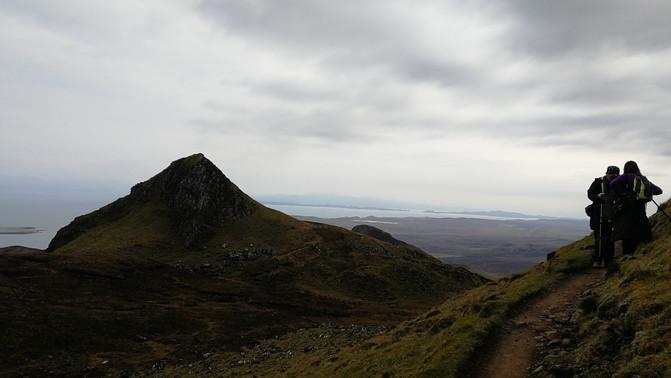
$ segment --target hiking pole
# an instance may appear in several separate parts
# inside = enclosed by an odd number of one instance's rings
[[[671,217],[662,209],[661,208],[653,198],[652,201],[657,207],[659,211],[661,211],[671,222]]]
[[[603,207],[605,201],[603,198],[600,207],[599,229],[599,239],[598,254],[597,258],[599,259],[599,265],[603,259],[602,249],[603,241]]]

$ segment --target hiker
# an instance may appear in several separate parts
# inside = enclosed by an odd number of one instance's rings
[[[593,201],[592,211],[590,217],[590,227],[594,232],[595,242],[593,256],[593,267],[598,268],[603,267],[611,263],[613,259],[615,249],[612,237],[612,212],[615,196],[611,188],[611,183],[615,178],[619,176],[620,170],[618,166],[608,166],[605,175],[602,177],[595,178],[587,192],[588,198]]]
[[[613,237],[615,241],[622,240],[622,247],[623,255],[628,256],[633,255],[639,243],[652,240],[652,232],[646,212],[646,203],[653,198],[645,200],[637,199],[634,189],[635,180],[647,180],[642,174],[636,162],[632,161],[628,161],[624,166],[622,175],[615,179],[611,183],[611,187],[616,196],[616,202],[614,210],[613,225]],[[648,181],[652,196],[662,194],[662,189]]]

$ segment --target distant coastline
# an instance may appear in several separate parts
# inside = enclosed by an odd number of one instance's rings
[[[44,230],[33,227],[0,227],[0,234],[9,234],[13,235],[24,234],[34,234],[43,232]]]
[[[263,205],[286,206],[314,207],[343,209],[364,210],[389,211],[401,211],[399,212],[410,211],[406,209],[392,208],[379,207],[371,206],[355,206],[349,205],[327,204],[310,204],[289,202],[273,201],[263,201]]]
[[[335,204],[311,204],[283,201],[263,201],[262,204],[291,216],[309,216],[321,218],[373,217],[396,218],[421,217],[440,218],[468,218],[498,220],[530,220],[530,221],[543,219],[548,220],[559,220],[563,218],[534,215],[527,215],[522,213],[499,211],[452,211],[409,209],[385,207],[345,205]]]
[[[521,213],[515,212],[510,212],[495,210],[497,211],[444,211],[426,210],[426,213],[437,214],[456,214],[465,215],[484,216],[496,218],[521,219],[530,219],[534,220],[539,219],[559,219],[555,217],[536,215],[529,215]]]

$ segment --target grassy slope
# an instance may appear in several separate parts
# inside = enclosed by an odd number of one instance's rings
[[[291,275],[290,279],[300,288],[312,291],[320,295],[352,297],[353,285],[342,281],[344,271],[353,279],[362,279],[376,277],[385,281],[378,284],[389,287],[385,292],[374,293],[374,288],[369,288],[368,293],[386,295],[386,291],[400,293],[399,299],[405,302],[426,301],[426,297],[412,295],[402,298],[406,288],[414,285],[409,292],[426,291],[428,295],[443,290],[433,287],[417,287],[431,283],[411,282],[414,273],[430,276],[451,274],[457,277],[466,270],[447,267],[428,255],[412,248],[389,245],[378,240],[334,226],[300,221],[250,200],[253,209],[252,215],[233,222],[219,229],[203,250],[185,249],[176,238],[171,238],[171,226],[164,215],[166,209],[158,203],[150,203],[137,208],[121,220],[95,227],[54,252],[59,254],[92,255],[96,254],[152,258],[166,263],[187,266],[198,266],[204,264],[219,265],[234,251],[257,250],[261,249],[277,251],[277,255],[272,262],[259,261],[248,265],[247,272],[257,269],[256,278],[264,277],[277,283],[283,281],[282,275]],[[473,283],[444,280],[455,290],[471,287]],[[408,270],[406,283],[384,277],[398,278],[406,266]]]
[[[339,348],[327,353],[300,353],[279,369],[277,365],[267,365],[258,375],[309,376],[317,373],[323,376],[370,376],[390,374],[397,376],[449,377],[463,376],[478,351],[523,301],[551,287],[568,275],[589,268],[592,238],[588,237],[561,248],[553,260],[535,267],[524,273],[508,276],[445,302],[430,311],[387,332],[350,347]],[[582,369],[586,366],[600,367],[605,374],[627,377],[636,373],[642,376],[664,376],[671,367],[671,296],[669,272],[671,268],[671,231],[668,220],[657,213],[652,219],[656,241],[639,249],[636,258],[621,263],[610,272],[608,279],[596,295],[593,306],[583,305],[581,330],[583,342],[577,355],[566,356],[566,368]],[[302,265],[319,266],[319,252],[330,258],[344,249],[350,251],[354,242],[350,233],[319,225],[288,220],[280,213],[259,207],[252,216],[235,223],[213,239],[206,251],[182,251],[171,258],[203,262],[203,254],[214,261],[227,251],[220,246],[227,243],[231,249],[243,248],[247,245],[267,245],[284,252],[281,259],[294,267],[285,274],[300,274]],[[140,253],[148,241],[164,248],[167,257],[177,248],[168,241],[156,239],[148,228],[143,240],[130,240],[119,234],[114,245],[95,245],[96,250],[119,250],[122,243],[125,251]],[[376,272],[376,265],[366,258],[376,256],[370,253],[363,259],[349,259],[349,255],[339,261],[346,265],[328,268],[337,271],[351,271],[364,278]],[[302,278],[296,282],[310,282],[313,293],[325,297],[343,296],[342,288],[335,281],[320,282],[318,276]],[[128,230],[145,226],[161,208],[147,208],[137,214],[139,218],[123,226]],[[88,249],[105,230],[99,228],[83,238],[80,246],[68,245],[62,249]],[[381,246],[375,241],[359,236],[361,244],[375,249]],[[266,277],[261,273],[256,276],[282,283],[282,277]],[[400,259],[405,252],[393,251]],[[216,356],[208,364],[217,364]]]
[[[441,377],[460,376],[468,369],[468,363],[516,307],[526,299],[550,287],[566,275],[590,267],[589,253],[583,249],[590,243],[589,237],[562,249],[553,261],[538,266],[523,274],[511,275],[492,283],[472,290],[456,299],[445,302],[424,315],[407,322],[395,329],[365,343],[345,350],[328,359],[317,356],[308,356],[302,361],[296,363],[285,373],[291,376],[301,376],[318,367],[326,376],[373,376],[388,373],[397,376]]]
[[[368,335],[366,339],[349,346],[346,342],[320,347],[306,335],[310,329],[262,344],[257,349],[248,351],[247,356],[273,349],[289,354],[275,361],[263,361],[255,365],[232,368],[225,363],[236,357],[229,355],[214,356],[206,365],[220,372],[266,376],[339,376],[358,377],[381,376],[452,377],[466,376],[476,356],[517,307],[527,299],[549,289],[568,276],[590,268],[592,237],[588,236],[560,249],[553,260],[539,265],[523,273],[508,276],[447,301],[422,315],[378,335]],[[636,257],[612,266],[603,285],[581,305],[579,315],[581,343],[575,352],[564,356],[557,364],[564,372],[569,371],[576,375],[604,377],[665,376],[671,369],[671,276],[671,226],[663,214],[657,213],[651,219],[656,240],[638,249]]]
[[[574,371],[600,377],[657,377],[668,376],[671,369],[671,274],[671,223],[664,215],[658,212],[650,218],[653,226],[654,242],[640,246],[633,258],[620,262],[609,269],[606,282],[596,291],[595,295],[583,304],[580,320],[580,336],[583,341],[572,359],[567,358],[559,363]],[[668,202],[661,206],[668,213]]]
[[[171,226],[163,215],[165,208],[156,202],[135,207],[129,216],[97,226],[52,253],[31,252],[0,255],[0,326],[13,330],[0,335],[0,374],[37,376],[46,370],[72,376],[91,367],[91,375],[118,375],[121,370],[151,372],[155,363],[171,366],[194,363],[211,351],[224,354],[238,352],[239,348],[301,328],[327,323],[366,324],[372,327],[394,324],[423,312],[459,291],[483,283],[464,270],[448,267],[426,254],[411,248],[389,245],[372,238],[333,226],[303,222],[257,204],[251,216],[230,223],[217,232],[205,249],[189,250],[169,234]],[[230,263],[230,253],[271,249],[277,252],[272,258]]]
[[[364,377],[376,376],[429,377],[458,377],[467,375],[469,364],[498,328],[520,303],[534,295],[549,288],[567,275],[589,268],[591,262],[587,248],[591,243],[591,238],[587,237],[562,249],[553,261],[538,266],[525,273],[513,275],[469,291],[445,302],[420,316],[405,322],[385,332],[372,332],[368,329],[362,329],[366,336],[355,342],[350,338],[339,340],[340,333],[332,330],[316,329],[305,329],[277,339],[265,341],[255,348],[238,355],[224,353],[215,355],[192,369],[174,369],[165,373],[179,375],[205,371],[225,375],[285,376]],[[275,352],[273,358],[265,359],[270,350]],[[238,360],[254,361],[235,366]],[[333,334],[325,341],[323,334]]]
[[[496,282],[472,290],[454,300],[446,302],[424,315],[406,323],[391,331],[329,357],[306,355],[282,374],[301,376],[317,369],[324,376],[370,376],[390,374],[395,376],[446,377],[464,376],[475,355],[517,306],[527,298],[549,288],[567,275],[589,268],[592,238],[587,237],[561,249],[553,260],[542,264],[524,273],[508,276]],[[671,369],[671,254],[671,226],[663,214],[657,213],[651,219],[656,241],[639,248],[635,258],[624,261],[611,268],[607,280],[597,292],[593,304],[583,303],[581,317],[581,337],[583,341],[577,351],[566,356],[560,364],[577,374],[626,377],[641,376],[666,376]]]

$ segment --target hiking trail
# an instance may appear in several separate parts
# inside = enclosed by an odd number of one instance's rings
[[[584,294],[602,281],[606,269],[591,269],[568,278],[558,284],[549,291],[525,304],[515,315],[508,320],[492,344],[491,348],[481,360],[475,376],[481,378],[498,378],[531,377],[542,372],[545,367],[540,363],[543,356],[548,354],[558,347],[577,344],[579,340],[572,339],[575,327],[571,320]]]

